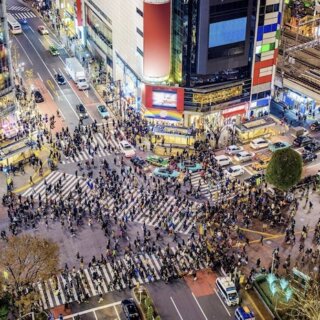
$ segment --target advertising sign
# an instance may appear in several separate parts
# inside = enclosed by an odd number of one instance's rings
[[[176,110],[177,106],[177,92],[173,91],[167,91],[153,90],[152,93],[152,105],[155,107],[175,108]]]

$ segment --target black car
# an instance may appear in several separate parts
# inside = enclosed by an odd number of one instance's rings
[[[314,142],[310,143],[305,146],[304,145],[304,150],[307,151],[311,152],[315,152],[320,150],[320,142]]]
[[[88,114],[86,109],[84,105],[82,104],[77,104],[76,107],[76,109],[81,120],[82,119],[88,118]]]
[[[304,163],[308,163],[314,161],[316,158],[317,160],[317,154],[316,154],[312,152],[306,152],[302,154],[302,158]]]
[[[121,305],[125,316],[127,320],[141,320],[141,319],[138,308],[137,307],[133,299],[124,299],[126,300],[122,300]]]
[[[38,90],[34,90],[33,92],[34,98],[36,103],[39,103],[44,102],[44,99],[40,91]]]
[[[258,174],[255,174],[248,178],[244,180],[245,183],[251,186],[255,186],[255,185],[259,184],[264,181],[265,177],[265,175],[261,173],[256,173]]]
[[[293,144],[295,147],[299,147],[304,146],[314,141],[311,137],[307,136],[300,136],[295,139],[294,138]]]
[[[135,156],[136,157],[132,157],[130,160],[134,165],[140,168],[144,168],[148,166],[148,163],[146,161],[139,157]]]
[[[310,130],[313,131],[319,131],[320,129],[320,122],[316,121],[310,125]]]
[[[55,75],[55,78],[58,84],[61,85],[65,85],[66,83],[66,81],[64,77],[62,76],[64,75],[62,75],[58,73],[58,74]]]

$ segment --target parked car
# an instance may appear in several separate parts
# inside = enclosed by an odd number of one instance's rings
[[[245,171],[242,166],[238,165],[234,165],[236,166],[231,166],[231,167],[224,171],[225,175],[233,177],[241,176]]]
[[[243,147],[235,145],[230,145],[232,146],[228,146],[226,149],[225,153],[229,155],[233,155],[238,153],[242,151],[243,151]]]
[[[257,161],[253,163],[252,164],[252,169],[256,171],[260,171],[266,169],[271,159],[271,155],[267,154],[263,155],[256,156]]]
[[[135,156],[131,158],[130,161],[136,166],[143,169],[144,168],[148,167],[148,163],[143,159],[137,156]]]
[[[178,165],[177,165],[180,170],[187,170],[193,172],[199,171],[202,170],[202,165],[199,163],[198,163],[191,161],[185,161],[183,162],[179,162]]]
[[[88,118],[88,114],[86,109],[84,105],[82,104],[77,104],[76,107],[77,112],[80,118],[80,119],[84,119]]]
[[[317,154],[316,154],[312,152],[305,152],[302,154],[302,158],[304,163],[308,163],[314,161],[316,158],[317,160]]]
[[[250,143],[250,147],[254,149],[260,149],[268,147],[268,146],[270,142],[267,140],[263,138],[259,138],[252,140]]]
[[[250,152],[244,151],[240,151],[242,152],[237,153],[234,159],[238,162],[242,162],[251,161],[253,159],[254,155],[255,154]]]
[[[60,55],[60,53],[57,47],[53,45],[49,46],[49,52],[52,54],[50,55],[56,56]]]
[[[320,122],[318,121],[316,121],[310,125],[310,130],[313,131],[319,131],[320,129]]]
[[[105,119],[109,117],[109,113],[105,105],[99,105],[98,104],[97,109],[101,117]]]
[[[265,177],[265,175],[261,173],[256,173],[258,174],[255,174],[244,180],[245,183],[249,185],[254,186],[258,184],[259,184],[264,181]]]
[[[124,154],[126,158],[130,158],[135,156],[136,153],[134,147],[127,141],[125,140],[121,140],[119,144],[121,149]]]
[[[167,158],[163,158],[158,156],[148,156],[146,159],[147,162],[155,166],[161,166],[166,167],[168,165],[169,161]]]
[[[138,309],[133,299],[126,299],[121,301],[121,306],[124,314],[127,320],[141,320],[140,314]]]
[[[273,152],[287,148],[289,148],[291,146],[290,143],[286,142],[280,142],[282,141],[274,143],[273,143],[268,146],[269,150]]]
[[[300,136],[295,139],[294,138],[293,145],[293,146],[298,147],[304,146],[314,141],[311,137],[307,136]]]
[[[320,150],[320,142],[318,141],[314,141],[314,142],[307,144],[309,145],[304,146],[304,150],[307,151],[312,152],[316,152]]]
[[[163,168],[158,168],[154,169],[153,174],[155,176],[161,177],[164,178],[172,178],[174,179],[178,177],[180,173],[178,171],[169,169],[170,168],[165,168],[161,167]]]
[[[40,91],[36,89],[36,90],[33,91],[34,98],[36,103],[39,103],[44,102],[44,98]]]
[[[56,75],[55,73],[55,78],[58,84],[61,85],[65,85],[66,83],[66,81],[62,74],[58,73]]]
[[[218,165],[222,166],[226,166],[230,164],[231,164],[231,158],[229,156],[221,155],[217,155],[219,156],[215,156],[215,160],[216,160]]]
[[[39,25],[37,29],[38,31],[41,35],[48,35],[49,33],[49,32],[45,26],[41,25],[40,26]]]

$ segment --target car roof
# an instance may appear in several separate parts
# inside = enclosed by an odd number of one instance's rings
[[[229,159],[229,157],[225,155],[219,155],[214,157],[216,158],[214,159],[219,159],[217,160],[224,159]]]
[[[241,151],[237,154],[243,155],[243,154],[247,155],[251,155],[251,153],[245,150]]]
[[[236,169],[240,169],[243,167],[240,165],[233,165],[235,166],[232,166],[229,168],[234,170]]]
[[[255,143],[261,142],[264,141],[262,142],[267,142],[267,140],[263,138],[258,138],[251,141]]]

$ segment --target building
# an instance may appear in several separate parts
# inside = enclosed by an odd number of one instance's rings
[[[11,125],[11,118],[10,113],[15,109],[13,89],[14,85],[13,78],[13,72],[11,60],[10,46],[8,26],[7,20],[6,5],[6,0],[0,0],[0,130],[1,134],[5,134],[10,131]]]
[[[243,130],[252,131],[257,127],[270,126],[270,123],[256,120],[268,115],[277,58],[281,18],[282,0],[119,0],[115,1],[93,0],[83,0],[83,14],[85,41],[92,52],[100,57],[110,67],[113,79],[121,81],[122,94],[145,113],[145,117],[172,125],[213,130],[222,126],[241,127],[243,121],[257,121]],[[264,135],[268,130],[259,130],[253,135]]]

